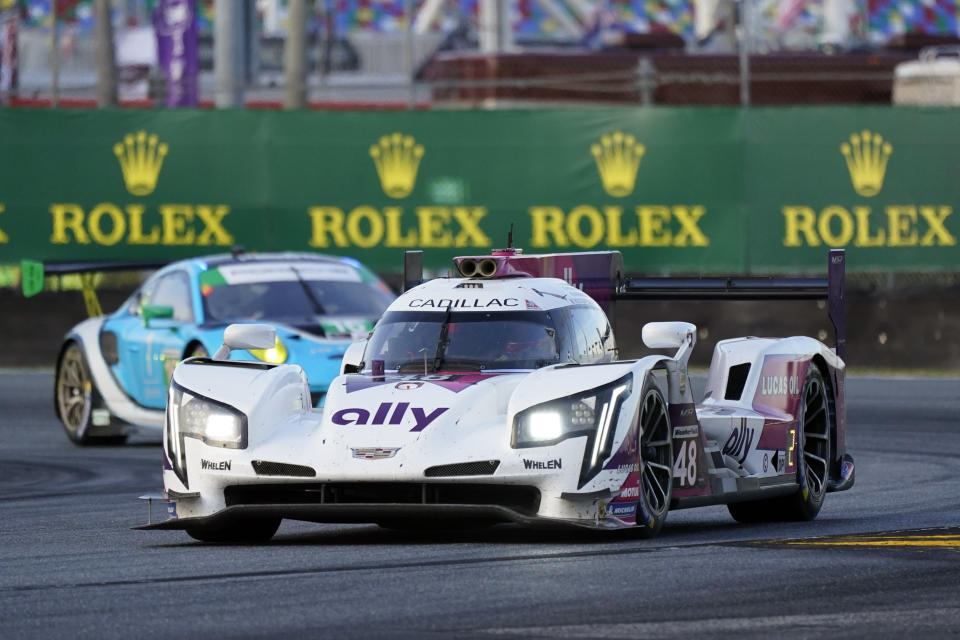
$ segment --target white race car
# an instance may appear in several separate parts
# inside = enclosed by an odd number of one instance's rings
[[[827,298],[842,352],[843,252],[831,251],[829,279],[624,279],[619,252],[535,256],[505,249],[490,256],[456,258],[458,277],[435,279],[412,287],[391,304],[366,341],[351,346],[320,410],[311,408],[308,382],[300,366],[226,360],[229,351],[274,345],[273,328],[262,325],[231,325],[215,357],[190,358],[176,367],[169,390],[164,437],[164,496],[170,518],[139,528],[184,530],[195,539],[221,542],[266,541],[285,518],[316,522],[373,522],[389,527],[423,527],[502,522],[608,529],[634,527],[644,536],[659,532],[670,509],[725,503],[737,521],[814,519],[827,493],[854,485],[853,459],[844,452],[844,364],[838,352],[809,337],[730,339],[716,345],[702,403],[696,406],[686,371],[697,328],[686,322],[651,322],[641,329],[645,346],[673,352],[617,361],[614,334],[604,310],[616,300],[643,297],[752,298]],[[406,268],[406,281],[419,282],[416,266]]]

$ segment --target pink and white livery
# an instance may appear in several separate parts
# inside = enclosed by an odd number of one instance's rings
[[[845,451],[843,332],[843,251],[830,252],[828,278],[625,278],[619,252],[537,255],[507,249],[488,256],[456,258],[458,276],[421,282],[418,251],[405,262],[406,291],[390,306],[366,341],[351,346],[320,410],[312,408],[306,376],[298,366],[225,360],[230,350],[273,346],[271,327],[233,324],[214,358],[188,358],[175,369],[169,391],[164,436],[164,494],[170,518],[141,528],[183,529],[196,539],[219,542],[266,541],[285,518],[316,522],[374,522],[390,528],[500,522],[612,529],[634,527],[643,535],[657,534],[671,509],[726,503],[737,521],[813,520],[828,493],[853,486],[854,462]],[[672,352],[619,361],[609,314],[617,300],[685,297],[703,299],[826,299],[837,336],[836,350],[808,337],[730,339],[717,343],[701,404],[695,404],[686,367],[698,331],[686,322],[654,322],[641,328],[645,346]]]

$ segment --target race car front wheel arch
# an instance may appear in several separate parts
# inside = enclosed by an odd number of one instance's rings
[[[99,396],[81,346],[75,341],[70,341],[64,347],[58,360],[55,374],[54,395],[55,409],[69,439],[77,445],[107,445],[123,443],[126,439],[124,435],[97,436],[92,425],[92,416],[95,405],[99,403]]]
[[[766,500],[735,503],[727,505],[731,515],[739,522],[747,523],[777,521],[803,521],[815,519],[823,504],[830,476],[833,415],[829,398],[829,390],[822,374],[816,365],[811,363],[803,384],[800,409],[798,416],[797,453],[797,475],[799,490],[791,495]]]
[[[645,388],[638,417],[640,428],[638,452],[640,477],[640,492],[636,515],[637,531],[643,537],[654,537],[661,529],[666,519],[671,499],[672,481],[673,450],[669,418],[663,394],[654,383],[650,382]]]

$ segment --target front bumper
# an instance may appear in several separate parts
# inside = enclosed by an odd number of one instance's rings
[[[182,529],[230,518],[263,515],[316,522],[353,523],[383,522],[396,519],[461,520],[602,528],[618,525],[615,521],[603,520],[603,504],[617,495],[605,487],[601,492],[594,486],[576,489],[583,452],[583,439],[572,439],[542,450],[488,450],[489,458],[477,461],[440,461],[399,452],[394,458],[366,460],[351,456],[349,447],[329,442],[319,450],[308,451],[301,436],[293,438],[282,448],[276,443],[242,451],[216,448],[189,437],[186,442],[188,486],[168,467],[164,473],[166,506],[171,519],[161,523],[147,523],[145,529]],[[604,487],[620,486],[610,471],[604,475]]]
[[[389,523],[393,521],[420,521],[441,528],[446,524],[461,523],[468,521],[483,523],[512,523],[539,528],[597,528],[597,522],[572,519],[544,518],[520,513],[509,508],[495,505],[443,504],[419,504],[370,503],[366,504],[303,504],[239,505],[228,507],[211,516],[190,518],[172,518],[167,521],[132,527],[137,530],[182,530],[194,527],[208,526],[250,518],[274,517],[321,523]]]

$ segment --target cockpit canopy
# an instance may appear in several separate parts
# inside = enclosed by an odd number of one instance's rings
[[[374,360],[383,360],[386,371],[411,372],[514,370],[528,370],[565,362],[584,364],[614,360],[615,354],[614,336],[607,318],[597,306],[583,304],[549,310],[505,311],[389,311],[381,318],[367,344],[364,356],[364,370],[370,370]]]

